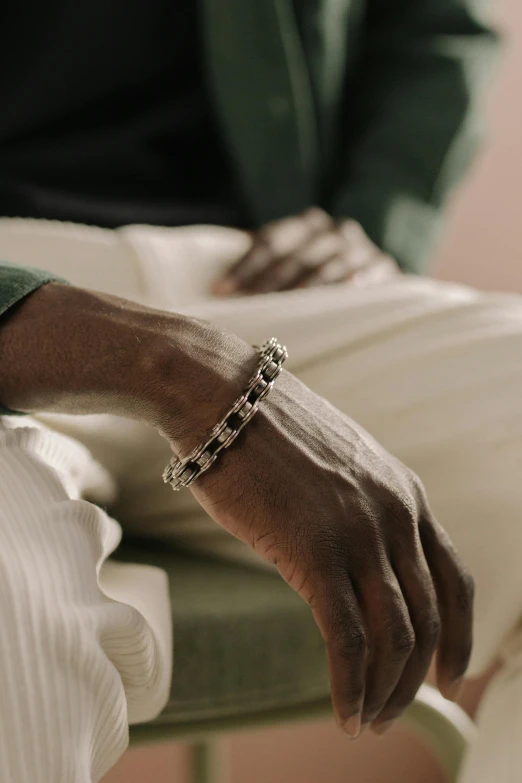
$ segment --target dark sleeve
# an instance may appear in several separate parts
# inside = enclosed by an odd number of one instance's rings
[[[48,272],[28,267],[21,267],[4,262],[0,262],[0,326],[9,315],[8,311],[17,303],[45,283],[53,281],[66,282],[60,278]],[[0,415],[11,414],[14,413],[3,407],[0,400]]]
[[[448,195],[465,172],[476,150],[480,136],[477,108],[498,47],[498,37],[479,18],[480,0],[369,0],[364,42],[356,77],[346,87],[345,126],[355,128],[343,141],[347,151],[343,156],[342,180],[334,189],[330,211],[335,217],[348,216],[358,220],[376,243],[395,257],[404,269],[411,272],[422,272],[433,248],[441,223],[441,210]]]

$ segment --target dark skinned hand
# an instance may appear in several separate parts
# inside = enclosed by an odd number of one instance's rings
[[[357,736],[362,726],[371,724],[381,734],[411,702],[424,679],[436,651],[439,688],[449,698],[456,697],[471,654],[473,583],[446,533],[433,516],[420,480],[347,416],[312,391],[290,373],[283,371],[274,389],[233,447],[225,453],[219,464],[190,486],[196,499],[215,521],[275,566],[283,578],[309,605],[326,644],[334,709],[339,724],[350,736]],[[244,353],[241,343],[229,337],[212,372]],[[180,451],[187,454],[196,441],[192,440]],[[211,343],[222,343],[216,332]],[[222,384],[210,384],[211,391]]]
[[[387,280],[396,276],[399,272],[396,262],[381,250],[371,241],[357,222],[347,219],[336,221],[320,208],[313,207],[298,215],[269,223],[253,234],[253,244],[249,252],[230,269],[225,276],[215,283],[213,293],[218,296],[266,293],[349,281],[359,286]]]

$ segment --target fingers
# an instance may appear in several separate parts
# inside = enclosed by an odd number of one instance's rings
[[[418,539],[410,550],[402,547],[398,558],[393,561],[394,569],[407,609],[413,642],[402,672],[396,686],[378,712],[374,710],[371,716],[374,730],[379,733],[390,726],[411,702],[425,679],[439,640],[440,630],[440,621],[436,594],[432,579]]]
[[[279,259],[257,279],[252,282],[252,293],[330,285],[349,280],[358,285],[382,282],[397,274],[398,270],[396,263],[373,244],[359,224],[350,220],[345,220],[337,225],[332,221],[321,230],[299,246],[294,253]]]
[[[312,235],[290,255],[277,258],[256,277],[251,281],[248,291],[252,293],[265,293],[273,291],[281,291],[303,286],[307,278],[324,267],[329,265],[328,259],[335,260],[341,251],[343,241],[340,235],[333,230]],[[337,280],[342,280],[345,273],[343,262],[337,276]]]
[[[315,207],[307,210],[301,214],[267,224],[254,236],[254,243],[250,251],[232,267],[223,280],[217,282],[213,291],[218,295],[226,295],[240,291],[257,292],[280,289],[267,287],[267,282],[272,278],[274,270],[285,257],[291,257],[316,234],[325,230],[334,223],[325,211]],[[288,270],[282,274],[288,276]]]
[[[370,652],[366,676],[366,687],[363,714],[363,725],[372,722],[382,711],[391,696],[397,688],[415,646],[416,638],[407,607],[398,582],[390,567],[386,567],[383,573],[380,568],[372,578],[366,576],[358,586]]]
[[[245,259],[245,264],[249,267],[245,277],[245,266],[242,267],[240,286],[242,291],[251,294],[265,293],[293,288],[302,273],[304,257],[315,244],[315,240],[320,237],[327,240],[328,233],[334,222],[322,210],[313,208],[294,218],[269,225],[260,232],[259,241],[252,250],[250,257]],[[324,249],[318,247],[319,252]]]
[[[354,255],[350,249],[344,248],[341,253],[330,258],[323,263],[317,264],[311,268],[305,268],[300,278],[296,283],[296,287],[314,287],[320,285],[328,285],[350,280],[351,282],[361,285],[374,280],[379,281],[383,275],[379,273],[381,262],[380,255],[369,248],[362,254],[358,249]]]
[[[297,218],[303,223],[303,231],[300,241],[293,244],[284,241],[285,220],[273,225],[273,228],[267,227],[267,245],[254,253],[258,259],[257,268],[243,287],[246,292],[253,294],[287,290],[299,287],[307,287],[337,283],[352,277],[372,265],[381,254],[374,244],[370,241],[361,227],[355,221],[345,220],[338,225],[322,210],[314,208],[303,213]],[[272,261],[267,261],[268,255],[263,260],[262,253],[273,253]]]
[[[365,682],[367,659],[367,644],[366,633],[352,585],[346,574],[328,580],[315,595],[311,605],[314,618],[325,641],[330,677],[332,702],[337,723],[344,732],[353,738],[360,734],[365,692]]]
[[[438,611],[433,588],[423,574],[410,580],[411,589],[422,587],[422,592],[417,596],[412,618],[399,582],[389,566],[375,571],[372,579],[365,575],[355,591],[349,578],[336,579],[334,587],[324,590],[322,601],[315,600],[313,607],[314,616],[326,642],[334,710],[340,727],[352,737],[357,736],[363,726],[375,720],[377,730],[384,724],[397,718],[413,699],[424,679],[438,639]],[[421,605],[425,596],[431,597],[422,612]]]
[[[298,215],[269,223],[255,234],[252,248],[214,287],[214,293],[220,297],[237,293],[256,294],[338,283],[351,279],[355,285],[363,285],[388,279],[397,269],[396,263],[382,253],[367,236],[361,226],[353,220],[335,221],[320,208],[313,207]]]
[[[433,580],[437,595],[441,627],[440,640],[437,653],[437,679],[440,690],[448,699],[456,699],[471,656],[474,587],[473,580],[463,565],[448,536],[438,523],[429,516],[421,522],[419,528],[420,536],[424,552]]]
[[[409,535],[403,536],[399,546],[392,549],[391,562],[407,607],[414,635],[414,643],[396,687],[374,721],[373,729],[381,734],[404,710],[412,700],[427,674],[433,655],[437,650],[437,669],[439,689],[448,698],[456,698],[460,683],[469,662],[472,644],[473,583],[462,564],[446,533],[432,516],[422,491],[419,502],[420,516],[418,524],[411,522]],[[375,707],[366,697],[365,714],[370,714]],[[369,691],[370,674],[367,678],[367,694]]]
[[[446,534],[430,514],[425,499],[421,494],[417,507],[394,519],[393,534],[377,559],[370,555],[364,561],[364,569],[346,557],[335,578],[328,576],[319,602],[316,594],[313,607],[314,615],[326,641],[332,688],[332,698],[337,719],[344,731],[354,737],[366,723],[372,723],[376,733],[382,733],[410,704],[426,677],[433,656],[437,650],[438,683],[443,694],[449,698],[455,698],[457,686],[467,667],[471,651],[473,586]]]

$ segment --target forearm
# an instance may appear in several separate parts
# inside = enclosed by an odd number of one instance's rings
[[[255,352],[236,337],[223,334],[209,325],[180,315],[155,310],[112,296],[51,282],[24,299],[0,325],[0,401],[11,409],[23,412],[51,411],[76,414],[109,413],[140,419],[167,431],[170,438],[183,444],[190,434],[197,440],[200,431],[212,427],[248,377]]]

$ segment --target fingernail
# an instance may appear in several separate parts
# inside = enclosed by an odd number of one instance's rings
[[[444,697],[451,701],[456,701],[460,695],[463,687],[464,681],[462,677],[445,686],[443,693]]]
[[[372,728],[375,734],[381,736],[395,725],[397,719],[390,719],[381,723],[375,724]]]
[[[219,280],[215,283],[213,287],[213,291],[216,296],[228,296],[237,291],[237,285],[234,279],[229,277]]]
[[[355,739],[360,735],[361,731],[361,713],[349,717],[344,723],[342,729],[350,738]]]

